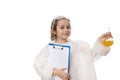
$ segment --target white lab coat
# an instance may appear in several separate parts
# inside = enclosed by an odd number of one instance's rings
[[[65,43],[65,45],[69,45],[71,46],[70,59],[70,80],[97,80],[96,77],[95,71],[94,68],[94,61],[95,61],[101,57],[101,56],[105,56],[110,50],[110,48],[108,47],[103,46],[98,40],[96,42],[92,49],[91,50],[89,44],[82,41],[73,41],[69,40],[69,42]],[[48,45],[44,47],[40,52],[35,59],[34,66],[39,75],[40,75],[41,79],[42,80],[54,80],[52,75],[53,69],[55,67],[52,67],[48,65],[48,60],[47,62],[49,52],[48,47]],[[52,43],[55,43],[53,40]]]

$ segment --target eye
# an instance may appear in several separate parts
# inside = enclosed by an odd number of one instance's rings
[[[64,25],[63,24],[60,28],[60,29],[64,29]]]
[[[67,25],[67,29],[70,29],[72,27],[68,26]]]

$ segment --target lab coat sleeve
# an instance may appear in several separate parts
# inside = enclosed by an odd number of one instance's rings
[[[49,66],[48,63],[48,48],[46,45],[46,47],[42,49],[42,50],[36,57],[34,63],[34,67],[37,72],[41,78],[41,80],[48,80],[52,79],[52,77],[53,67]]]
[[[92,56],[94,61],[98,60],[101,56],[105,56],[109,53],[110,49],[110,47],[107,47],[101,44],[101,42],[97,39],[94,46],[93,45],[92,52]]]

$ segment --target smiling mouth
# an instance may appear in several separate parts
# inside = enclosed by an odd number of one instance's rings
[[[68,34],[64,34],[62,35],[69,36],[69,34]]]

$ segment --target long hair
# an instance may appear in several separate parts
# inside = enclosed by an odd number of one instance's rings
[[[69,19],[63,16],[59,16],[55,18],[54,18],[51,24],[51,39],[52,41],[57,39],[57,37],[55,33],[57,28],[57,22],[60,20],[65,19],[69,21],[71,21]]]

